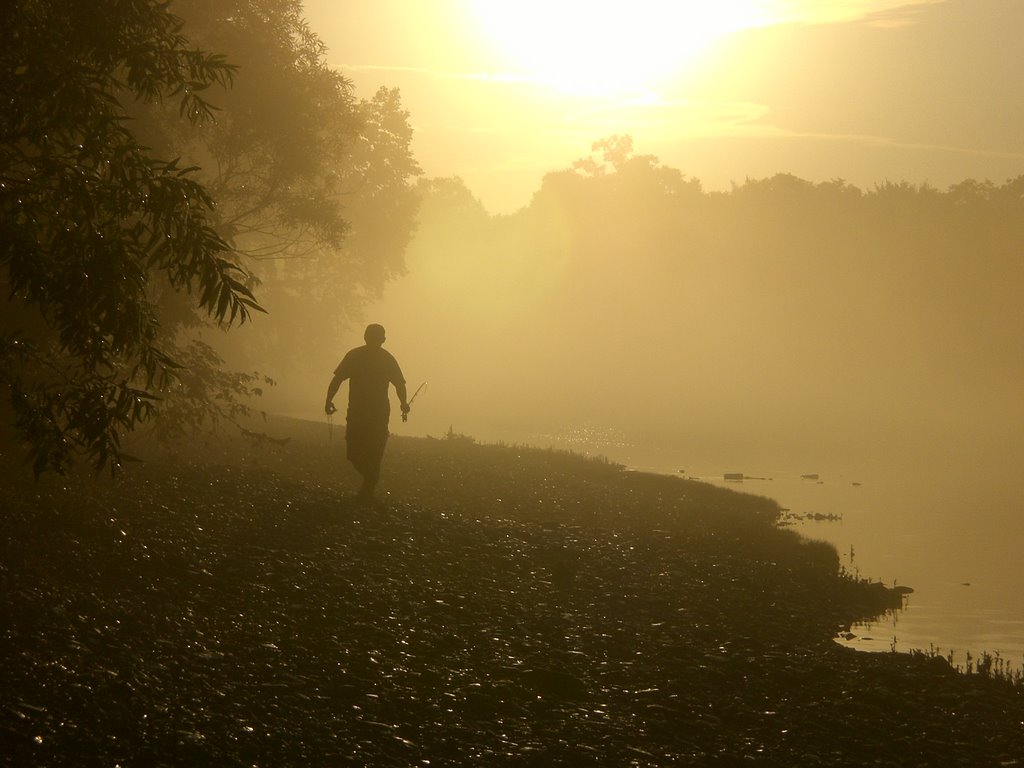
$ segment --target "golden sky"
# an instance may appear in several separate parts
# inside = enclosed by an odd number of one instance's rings
[[[841,178],[864,188],[883,181],[928,182],[942,188],[969,177],[1000,182],[1024,172],[1024,92],[1021,88],[1024,52],[1016,37],[1024,27],[1024,0],[719,0],[715,3],[636,0],[626,4],[587,0],[373,0],[305,0],[307,20],[329,47],[328,59],[354,82],[361,97],[383,85],[399,88],[415,129],[414,151],[428,176],[460,176],[492,212],[509,212],[527,203],[544,175],[589,154],[591,142],[615,133],[631,133],[636,149],[701,180],[707,189],[728,189],[731,183],[787,171],[813,181]]]

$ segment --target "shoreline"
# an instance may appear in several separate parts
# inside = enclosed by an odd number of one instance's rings
[[[700,462],[692,459],[693,448],[670,445],[647,449],[621,435],[619,443],[588,444],[581,440],[565,446],[589,456],[610,456],[629,470],[704,481],[719,487],[773,498],[785,507],[783,523],[805,537],[831,543],[839,553],[842,567],[849,573],[889,585],[908,585],[914,589],[902,609],[855,627],[858,637],[840,644],[868,653],[888,652],[938,654],[966,673],[984,658],[998,659],[1004,669],[1024,673],[1024,643],[1020,631],[1019,577],[1009,571],[1016,558],[1010,544],[1014,539],[1011,532],[1002,547],[991,547],[988,556],[970,554],[981,549],[974,530],[954,530],[948,538],[964,544],[953,548],[930,530],[943,513],[959,518],[956,510],[983,503],[990,510],[1003,510],[1002,517],[990,514],[977,522],[976,529],[1003,529],[1019,517],[1017,513],[1024,496],[991,490],[1003,475],[995,472],[985,480],[950,472],[936,476],[934,463],[917,461],[904,468],[889,463],[818,461],[781,464],[768,456],[742,461]],[[557,434],[542,436],[552,444],[561,445]],[[672,458],[686,455],[688,460],[676,461]]]
[[[12,619],[5,637],[0,689],[8,692],[0,746],[17,763],[57,766],[80,754],[132,764],[210,765],[227,763],[408,765],[423,760],[520,764],[701,764],[742,759],[785,764],[995,765],[1024,755],[1024,699],[1019,688],[985,675],[958,675],[940,658],[849,651],[831,641],[840,625],[878,606],[876,590],[838,579],[836,551],[773,525],[779,506],[770,500],[678,478],[634,472],[565,452],[424,438],[392,438],[381,482],[388,494],[381,508],[361,508],[350,499],[355,480],[343,460],[344,440],[327,441],[319,428],[274,419],[267,429],[280,442],[254,446],[228,440],[131,467],[120,480],[62,479],[4,483],[8,525],[3,542],[4,609]]]

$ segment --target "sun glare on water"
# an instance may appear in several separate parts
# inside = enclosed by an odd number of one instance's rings
[[[714,43],[732,32],[773,23],[769,0],[635,0],[629,3],[612,3],[595,0],[466,0],[479,30],[512,67],[529,80],[571,95],[594,97],[634,96],[655,91],[664,80],[685,71]]]

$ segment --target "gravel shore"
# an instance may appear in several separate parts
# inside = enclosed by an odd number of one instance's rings
[[[886,590],[841,579],[835,551],[777,526],[776,503],[685,479],[629,472],[607,463],[556,452],[451,439],[392,438],[386,455],[380,505],[357,505],[339,435],[329,442],[323,426],[277,419],[268,426],[273,442],[226,441],[151,454],[115,479],[44,477],[37,485],[10,464],[4,469],[0,576],[3,628],[0,649],[0,762],[13,766],[274,766],[603,765],[981,766],[1024,765],[1024,698],[1019,687],[987,676],[957,674],[941,658],[853,652],[832,642],[839,629],[900,599]]]

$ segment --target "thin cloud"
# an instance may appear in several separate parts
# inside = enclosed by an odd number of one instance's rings
[[[989,150],[979,148],[944,144],[903,141],[889,137],[870,134],[844,133],[807,132],[781,128],[770,124],[743,125],[740,130],[730,135],[757,138],[770,138],[793,139],[847,143],[920,152],[938,152],[962,156],[1019,161],[1024,160],[1024,153]],[[716,136],[728,136],[717,132]]]
[[[1017,161],[1024,160],[1024,153],[993,150],[959,145],[905,141],[883,135],[843,132],[800,131],[781,127],[770,121],[771,108],[766,104],[747,101],[697,101],[682,99],[659,99],[655,101],[627,101],[614,105],[579,112],[563,120],[568,124],[585,124],[591,129],[609,131],[614,127],[619,132],[642,131],[663,135],[671,134],[680,139],[726,137],[796,139],[856,144],[919,152],[940,152],[945,154]]]
[[[945,3],[947,0],[831,0],[816,0],[812,2],[805,0],[789,0],[778,13],[779,23],[812,24],[825,24],[860,21],[881,26],[902,26],[916,23],[918,14],[927,6]]]
[[[735,133],[737,128],[756,124],[768,114],[769,108],[763,104],[745,101],[704,102],[682,99],[658,100],[629,100],[610,105],[580,111],[564,117],[564,122],[574,124],[585,124],[591,127],[598,126],[621,125],[626,132],[643,128],[660,132],[672,132],[690,137],[712,135],[724,135]]]
[[[450,71],[421,67],[369,64],[343,64],[338,67],[343,72],[393,72],[421,75],[430,78],[448,80],[482,82],[488,83],[529,84],[534,82],[531,78],[513,73],[501,72],[468,72]]]

